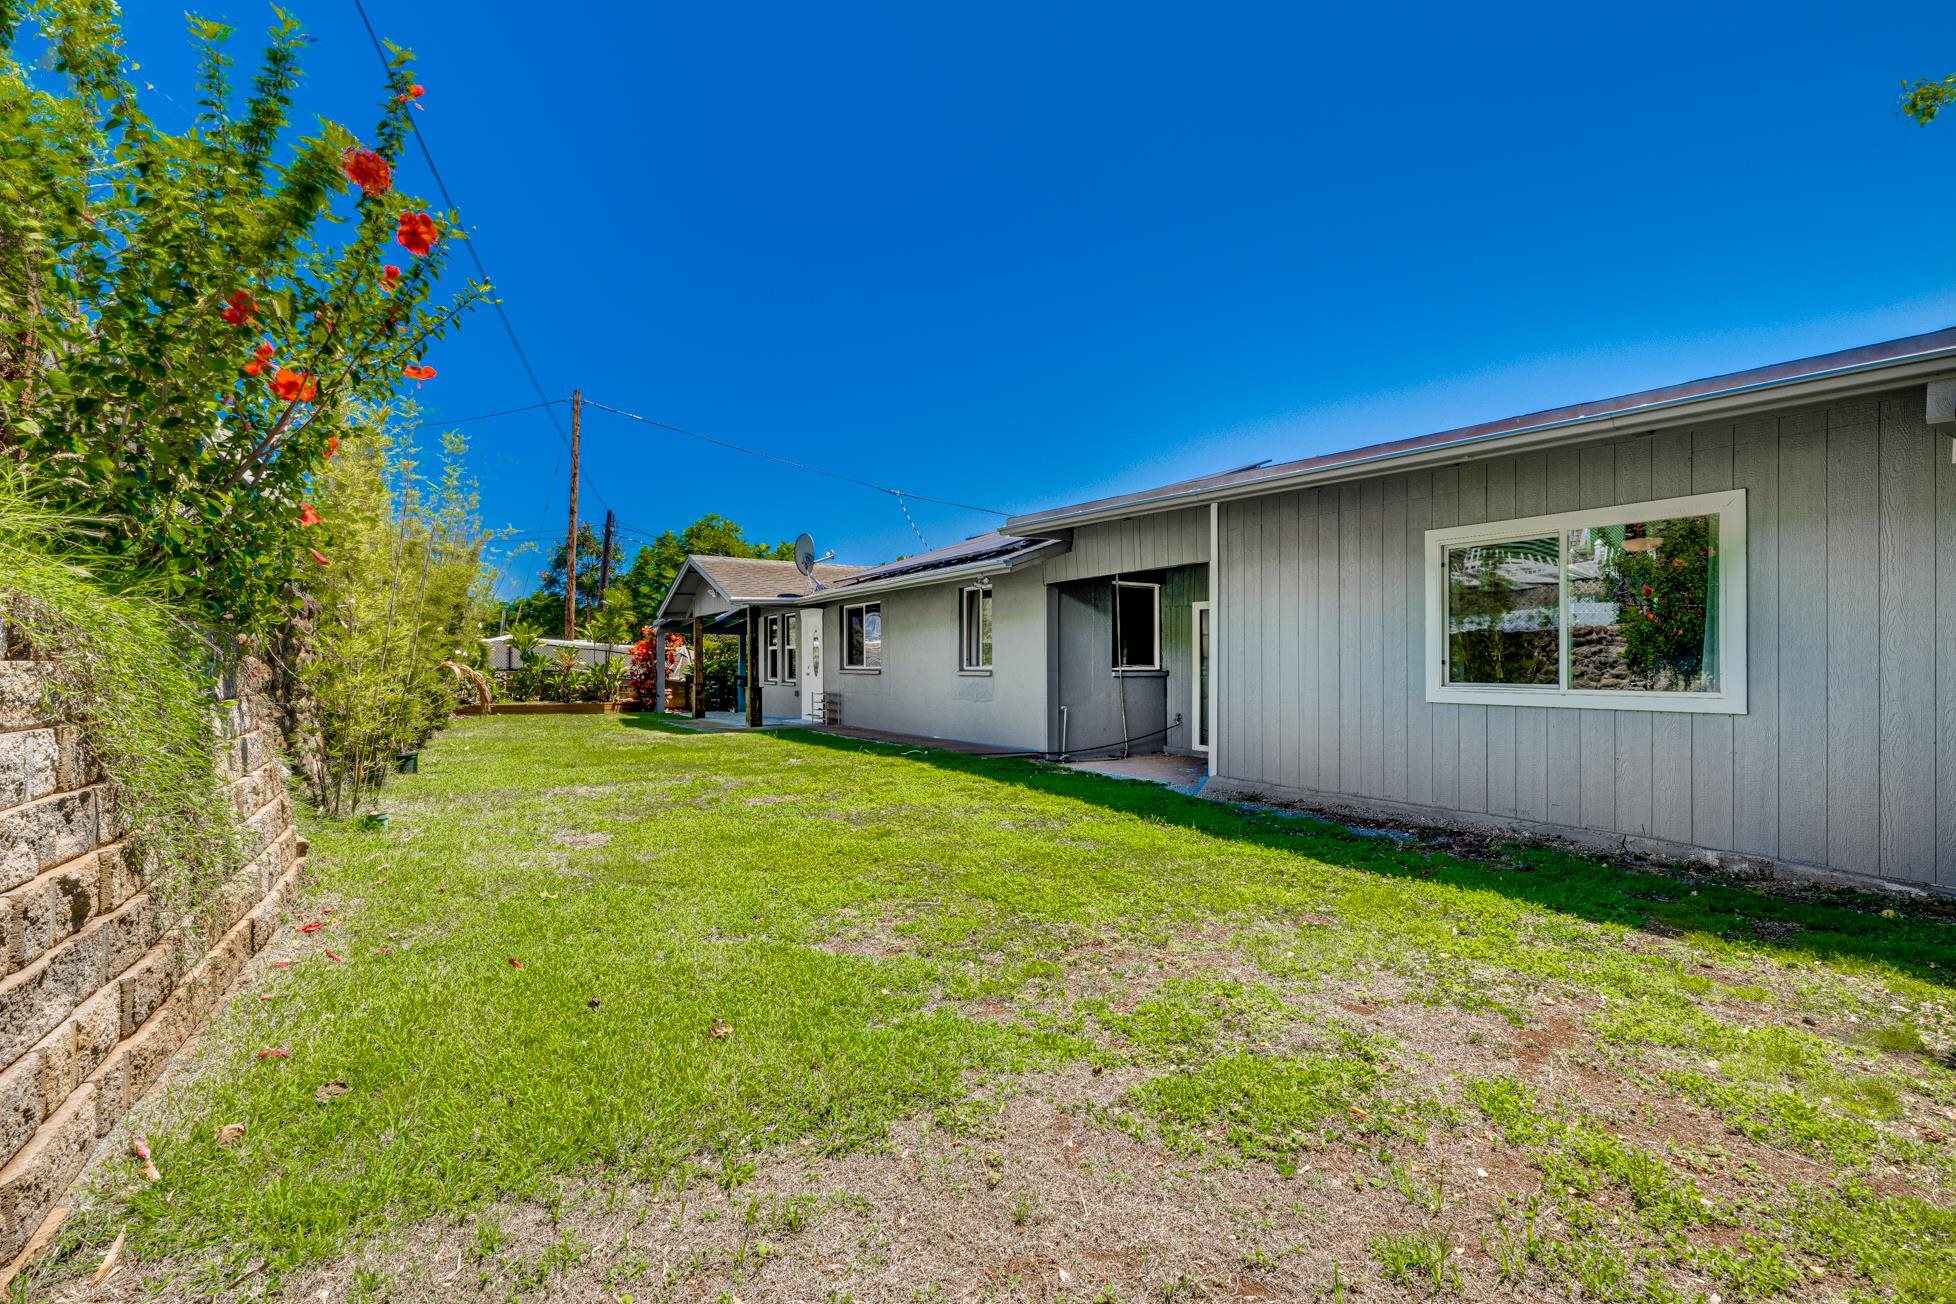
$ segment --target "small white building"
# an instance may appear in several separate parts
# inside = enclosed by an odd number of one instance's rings
[[[530,662],[534,668],[553,664],[565,649],[573,650],[584,665],[595,665],[618,661],[630,662],[633,645],[604,643],[585,640],[546,639],[540,640]],[[508,633],[482,639],[489,650],[489,668],[493,671],[506,671],[521,668],[516,651]]]

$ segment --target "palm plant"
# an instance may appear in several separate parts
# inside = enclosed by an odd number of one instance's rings
[[[629,668],[629,662],[608,660],[590,668],[586,675],[586,683],[593,699],[602,702],[620,701]]]
[[[552,668],[557,680],[559,700],[568,703],[575,700],[579,689],[586,677],[586,669],[574,649],[566,648],[559,652]]]
[[[611,651],[611,646],[629,644],[633,641],[634,622],[630,612],[616,607],[607,607],[596,616],[589,625],[587,633],[592,640],[605,645],[603,656],[604,663],[610,665],[616,654]]]
[[[537,654],[542,643],[543,635],[541,629],[526,621],[520,621],[508,630],[512,656],[510,668],[506,673],[506,685],[509,696],[514,700],[534,700],[539,694],[542,671]]]

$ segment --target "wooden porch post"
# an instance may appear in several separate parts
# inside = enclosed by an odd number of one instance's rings
[[[692,622],[692,718],[700,719],[706,716],[705,695],[704,642],[703,617],[695,616]]]
[[[654,624],[651,628],[651,635],[655,651],[655,673],[653,710],[657,713],[664,713],[668,711],[666,660],[665,649],[665,631]]]
[[[747,610],[746,623],[746,713],[747,723],[750,728],[759,728],[764,722],[760,681],[756,668],[761,652],[756,636],[759,622],[751,605]]]

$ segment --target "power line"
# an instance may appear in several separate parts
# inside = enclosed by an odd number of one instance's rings
[[[500,299],[492,296],[491,302],[506,332],[520,364],[543,406],[553,402],[545,391]],[[435,161],[431,148],[420,125],[410,120],[409,125],[426,164],[448,210],[453,212],[459,210]],[[383,68],[391,73],[392,68],[384,47],[361,0],[354,0],[355,7]],[[477,269],[480,279],[493,290],[493,282],[473,239],[468,238],[461,241]],[[567,442],[567,438],[553,411],[550,419],[560,438]]]
[[[775,454],[747,447],[588,399],[589,406],[673,433],[726,449],[814,474],[853,484],[892,496],[901,502],[906,499],[925,502],[1002,517],[1010,517],[1011,513],[996,509],[925,495],[911,493],[838,472],[800,462]]]
[[[479,279],[491,290],[490,303],[503,327],[515,354],[530,384],[540,401],[536,406],[544,409],[562,445],[568,447],[568,437],[552,406],[565,400],[551,398],[543,387],[532,363],[499,296],[474,239],[470,237],[460,241],[477,270]],[[409,125],[418,147],[447,209],[452,213],[459,210],[437,164],[422,127],[410,116]],[[384,70],[390,73],[392,69],[384,47],[365,8],[363,0],[354,0],[354,5]],[[593,492],[606,507],[610,507],[594,484]]]
[[[1005,518],[1012,514],[1003,511],[904,491],[746,447],[593,401],[592,406],[630,419],[723,448],[885,493],[895,499],[912,532],[929,547],[907,507],[906,498]],[[483,283],[492,290],[491,303],[539,403],[509,412],[544,409],[563,446],[568,447],[569,439],[553,408],[564,399],[553,399],[547,394],[500,298],[493,295],[493,282],[473,238],[461,240]],[[410,120],[409,124],[418,147],[447,209],[453,213],[459,208],[445,182],[421,125]],[[353,3],[384,71],[392,71],[384,46],[361,0]],[[452,424],[509,414],[505,412],[430,425]],[[609,511],[611,506],[594,484],[593,493]]]
[[[423,422],[412,428],[418,430],[440,427],[447,427],[486,420],[548,408],[569,401],[564,399],[552,399],[537,403],[494,412],[445,420]]]

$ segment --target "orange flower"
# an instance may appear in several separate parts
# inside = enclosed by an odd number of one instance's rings
[[[418,100],[425,94],[425,87],[421,84],[417,83],[411,85],[406,91],[397,97],[397,102],[406,103]]]
[[[289,368],[281,367],[276,372],[271,383],[274,394],[281,400],[289,402],[311,402],[316,394],[316,382],[308,373],[296,372]]]
[[[391,294],[398,285],[402,275],[400,266],[389,264],[384,266],[379,287],[383,293]]]
[[[260,375],[274,354],[274,347],[269,343],[260,343],[257,348],[253,359],[245,364],[243,370],[246,375],[253,376]]]
[[[403,367],[403,374],[410,379],[421,381],[432,379],[437,375],[436,369],[432,366],[420,364],[412,364]]]
[[[302,527],[310,527],[320,524],[322,520],[310,503],[304,503],[297,523]]]
[[[366,198],[385,194],[391,186],[391,167],[383,157],[372,150],[349,148],[343,152],[342,167],[347,178],[360,189]]]
[[[328,459],[336,455],[339,445],[339,441],[337,437],[329,436],[326,446],[325,454]]]
[[[428,213],[405,211],[399,217],[397,240],[400,246],[417,256],[426,256],[440,238],[439,228]]]
[[[313,560],[321,567],[329,567],[331,564],[331,560],[317,549],[308,549]]]
[[[241,289],[232,291],[227,298],[227,305],[221,312],[222,319],[228,324],[243,325],[256,315],[257,307],[252,297],[247,291]]]

